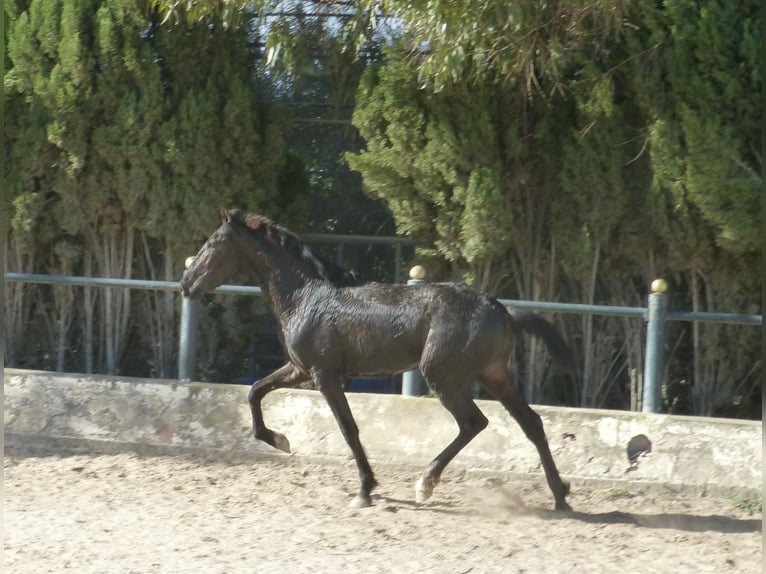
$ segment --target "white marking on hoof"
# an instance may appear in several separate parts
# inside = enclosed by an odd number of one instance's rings
[[[366,508],[372,506],[370,497],[365,497],[360,494],[352,499],[349,504],[349,508]]]
[[[438,481],[431,477],[427,478],[422,476],[417,481],[415,487],[415,495],[416,503],[421,504],[426,502],[431,496]]]
[[[288,440],[284,435],[280,433],[274,432],[274,447],[285,452],[289,454],[291,451],[290,444]]]

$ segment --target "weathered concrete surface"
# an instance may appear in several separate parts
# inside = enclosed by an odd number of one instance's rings
[[[252,438],[246,386],[66,374],[5,369],[5,438],[12,441],[43,440],[85,442],[132,448],[215,450],[228,456],[251,457],[275,455],[279,452]],[[543,419],[553,454],[561,473],[576,482],[597,480],[638,483],[699,489],[762,492],[762,422],[534,406]],[[349,401],[359,427],[363,444],[372,462],[425,465],[455,437],[457,426],[435,399],[349,393]],[[268,427],[286,434],[296,455],[349,459],[350,453],[329,409],[316,391],[273,391],[264,401],[264,414]],[[489,427],[461,452],[449,468],[541,475],[540,461],[533,446],[499,404],[492,401],[477,401],[490,422]],[[655,446],[652,454],[642,458],[637,469],[627,472],[626,444],[639,432],[648,436]]]

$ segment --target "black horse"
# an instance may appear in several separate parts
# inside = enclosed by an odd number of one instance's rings
[[[551,454],[540,417],[532,410],[511,379],[508,368],[515,333],[525,330],[543,339],[555,359],[568,369],[574,364],[570,350],[551,324],[532,312],[506,308],[496,300],[468,286],[450,283],[410,285],[370,283],[359,284],[351,273],[314,255],[297,236],[262,216],[221,210],[222,224],[209,238],[179,282],[184,296],[195,298],[214,289],[236,273],[252,271],[277,319],[280,339],[288,358],[287,364],[254,384],[248,394],[255,437],[276,448],[290,452],[289,442],[282,434],[265,427],[260,402],[268,392],[312,380],[327,401],[354,456],[361,478],[361,489],[352,504],[359,507],[371,505],[370,493],[377,484],[358,435],[358,429],[344,393],[345,377],[390,374],[420,368],[430,389],[455,419],[459,428],[458,436],[427,466],[416,484],[416,501],[428,500],[448,463],[489,423],[472,399],[471,382],[476,381],[503,405],[537,448],[557,509],[569,509],[566,499],[570,486],[561,479]]]

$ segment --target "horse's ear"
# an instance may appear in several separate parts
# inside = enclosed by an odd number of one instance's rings
[[[219,210],[220,215],[223,223],[230,224],[231,222],[232,217],[229,211],[222,207]]]

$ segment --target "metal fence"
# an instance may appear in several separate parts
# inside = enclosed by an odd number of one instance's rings
[[[544,312],[643,318],[647,323],[646,355],[644,369],[643,403],[642,410],[647,413],[660,411],[664,340],[666,322],[670,320],[683,321],[697,321],[732,324],[753,325],[763,325],[762,315],[747,315],[723,313],[676,311],[668,310],[667,285],[659,278],[652,283],[652,292],[649,296],[647,307],[629,307],[530,301],[503,299],[498,300],[506,306]],[[145,290],[155,290],[180,292],[179,282],[169,281],[154,281],[131,279],[82,277],[17,273],[4,273],[5,281],[60,285],[103,287],[118,287]],[[191,379],[195,377],[198,304],[183,297],[179,342],[179,379]],[[219,294],[261,295],[260,287],[237,285],[222,285],[214,291]]]

